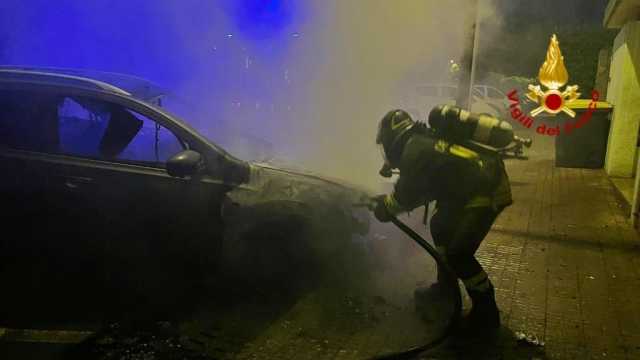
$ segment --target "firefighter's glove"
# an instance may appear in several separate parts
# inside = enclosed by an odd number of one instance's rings
[[[386,206],[385,201],[386,195],[379,195],[372,199],[375,204],[374,210],[374,214],[377,220],[381,222],[387,222],[391,221],[392,217]]]

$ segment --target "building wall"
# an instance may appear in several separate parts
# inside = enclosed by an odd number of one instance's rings
[[[632,177],[635,169],[635,157],[640,117],[640,21],[626,23],[615,39],[610,71],[610,81],[607,93],[607,101],[614,103],[614,108],[605,163],[605,170],[611,176]]]
[[[607,91],[609,80],[609,75],[611,63],[611,47],[600,49],[598,56],[598,63],[594,89],[598,91],[602,99],[607,99]]]

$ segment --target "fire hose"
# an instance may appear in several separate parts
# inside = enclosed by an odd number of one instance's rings
[[[457,278],[444,259],[433,246],[407,225],[395,217],[391,217],[391,222],[406,234],[428,253],[436,262],[439,271],[443,271],[448,287],[452,292],[454,303],[454,308],[447,324],[441,334],[431,341],[425,344],[397,352],[383,354],[372,358],[372,360],[411,359],[425,352],[434,348],[444,342],[453,332],[461,316],[462,310],[462,298]],[[367,207],[372,210],[373,203],[368,203],[364,204],[357,204],[354,206]]]

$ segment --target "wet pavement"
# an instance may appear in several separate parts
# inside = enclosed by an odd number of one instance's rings
[[[529,161],[509,160],[507,164],[515,203],[501,215],[477,254],[495,285],[503,326],[496,339],[486,341],[480,352],[471,353],[479,347],[469,346],[465,351],[465,340],[459,340],[424,358],[567,359],[640,359],[640,240],[626,216],[620,198],[603,170],[554,167],[554,137],[532,134],[525,134],[534,138]],[[523,335],[538,339],[545,346],[537,346],[517,340]]]

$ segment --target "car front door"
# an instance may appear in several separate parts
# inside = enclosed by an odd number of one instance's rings
[[[164,299],[169,288],[181,287],[199,278],[215,260],[222,236],[220,209],[226,186],[212,177],[202,175],[185,178],[171,177],[166,170],[167,161],[184,150],[194,147],[191,139],[181,138],[172,131],[166,119],[146,107],[145,114],[128,106],[125,100],[116,101],[80,96],[66,97],[66,105],[61,108],[60,142],[62,154],[69,157],[69,164],[61,167],[56,175],[62,179],[78,180],[77,187],[71,190],[87,203],[94,204],[103,220],[103,231],[100,235],[104,244],[103,268],[108,282],[117,289],[124,287],[139,297]],[[85,130],[92,126],[96,137],[86,137]],[[131,297],[132,302],[144,306],[145,302]],[[84,121],[100,125],[82,125]]]

